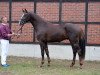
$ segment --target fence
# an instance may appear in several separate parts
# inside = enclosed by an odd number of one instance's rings
[[[87,45],[100,45],[100,1],[98,0],[0,0],[0,18],[2,15],[6,15],[8,17],[9,21],[8,21],[13,31],[16,32],[19,28],[18,21],[20,18],[22,14],[22,8],[26,8],[28,11],[32,11],[40,16],[46,20],[55,24],[70,23],[74,23],[83,28],[84,30],[87,42]],[[36,40],[35,33],[34,29],[30,23],[29,23],[25,25],[23,29],[23,34],[18,38],[15,37],[12,39],[11,40],[12,43],[32,43],[39,42]],[[69,41],[65,40],[60,43],[69,43]]]

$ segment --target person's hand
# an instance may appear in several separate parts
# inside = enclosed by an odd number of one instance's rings
[[[10,33],[12,34],[8,34],[8,38],[9,37],[15,36],[15,33]]]
[[[15,34],[13,31],[12,36],[20,36],[20,34],[16,33]]]
[[[13,36],[17,35],[13,32],[12,35]]]

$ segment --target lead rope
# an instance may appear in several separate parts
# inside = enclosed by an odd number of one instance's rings
[[[19,36],[22,32],[22,29],[24,25],[20,26],[22,27],[17,31],[18,36],[17,34],[17,38],[21,37]],[[20,32],[20,33],[19,34],[19,32]]]

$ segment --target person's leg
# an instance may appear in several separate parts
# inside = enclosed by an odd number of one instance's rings
[[[1,39],[1,51],[2,49],[1,54],[1,63],[2,65],[6,64],[6,60],[9,47],[9,40],[7,40]]]

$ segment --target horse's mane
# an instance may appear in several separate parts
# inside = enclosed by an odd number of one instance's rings
[[[45,20],[41,17],[32,11],[28,13],[31,14],[31,17],[32,15],[35,19],[46,22],[46,20]]]

